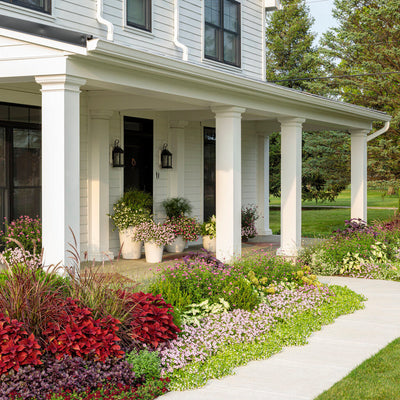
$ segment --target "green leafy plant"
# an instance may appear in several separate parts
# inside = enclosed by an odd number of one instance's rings
[[[220,314],[229,310],[230,308],[229,303],[222,298],[219,298],[219,302],[215,303],[212,303],[207,299],[200,303],[196,304],[190,304],[182,315],[182,323],[188,325],[200,326],[200,321],[205,317],[210,314]]]
[[[151,351],[144,349],[138,352],[135,350],[126,355],[126,361],[130,364],[132,369],[134,372],[136,377],[141,378],[147,381],[148,380],[154,378],[159,378],[161,374],[161,367],[159,355],[157,351]]]
[[[192,207],[190,203],[187,199],[180,197],[173,197],[175,198],[170,198],[163,201],[162,204],[169,219],[176,218],[183,216],[187,214],[190,214],[192,210]]]
[[[110,216],[116,228],[120,230],[126,229],[131,226],[136,226],[140,224],[151,220],[152,204],[152,196],[148,193],[134,189],[124,192],[124,195],[113,205],[113,214]]]
[[[201,234],[204,236],[210,236],[211,239],[215,237],[216,237],[216,218],[214,214],[208,221],[204,222],[201,226]]]

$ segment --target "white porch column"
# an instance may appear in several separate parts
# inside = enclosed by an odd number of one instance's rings
[[[216,116],[216,230],[216,255],[219,260],[229,261],[236,257],[241,255],[241,115],[245,112],[245,108],[233,107],[216,107],[212,109]]]
[[[273,235],[269,225],[269,135],[260,134],[257,138],[257,204],[260,215],[260,217],[257,222],[257,230],[260,235]]]
[[[287,256],[296,256],[299,248],[301,247],[301,184],[302,174],[301,170],[302,166],[302,125],[306,119],[289,117],[279,119],[281,126],[281,246],[277,252],[278,255]]]
[[[106,261],[113,258],[113,253],[109,251],[109,233],[110,219],[108,215],[110,213],[109,206],[109,177],[110,163],[109,159],[110,155],[110,118],[114,112],[107,110],[90,110],[89,156],[89,177],[88,181],[89,195],[88,203],[89,221],[89,233],[88,256],[89,260]]]
[[[367,138],[368,130],[351,130],[351,209],[351,218],[360,218],[365,221],[367,221]]]
[[[45,265],[61,263],[61,265],[72,265],[68,251],[72,249],[68,244],[74,244],[72,230],[76,240],[77,251],[79,252],[80,244],[80,127],[80,87],[85,84],[85,80],[65,75],[58,75],[54,76],[37,76],[35,81],[42,86],[42,220],[42,236]]]
[[[184,184],[185,164],[184,160],[185,146],[185,139],[184,135],[185,131],[185,127],[188,125],[188,121],[170,121],[170,128],[168,137],[169,143],[168,141],[169,147],[173,155],[173,168],[170,172],[170,197],[184,197]]]

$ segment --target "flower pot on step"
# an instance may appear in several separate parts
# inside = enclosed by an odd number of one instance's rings
[[[216,251],[216,237],[212,238],[211,239],[209,235],[205,235],[207,236],[203,236],[203,248],[208,251],[215,253]]]
[[[127,227],[129,228],[119,231],[120,245],[122,246],[121,250],[121,254],[123,259],[140,259],[142,252],[142,242],[137,242],[132,240],[132,236],[136,229],[135,227]]]
[[[182,236],[177,236],[174,241],[171,244],[167,244],[166,247],[166,251],[172,253],[176,253],[183,252],[184,248],[185,249],[187,241],[184,240]]]
[[[144,244],[145,252],[146,262],[151,263],[158,263],[162,261],[162,258],[164,246],[162,245],[160,246],[153,242],[145,242]]]

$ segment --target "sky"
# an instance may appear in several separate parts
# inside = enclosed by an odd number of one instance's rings
[[[321,34],[325,32],[327,29],[336,25],[336,22],[332,15],[331,10],[332,12],[333,4],[334,0],[306,0],[306,5],[309,6],[311,13],[315,20],[313,27],[314,32],[318,33],[318,41]]]

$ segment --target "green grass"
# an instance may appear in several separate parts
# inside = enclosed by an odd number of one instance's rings
[[[356,368],[351,373],[315,399],[317,400],[389,400],[400,399],[400,337],[386,347]]]
[[[368,199],[368,207],[399,207],[399,195],[392,195],[390,196],[386,195],[382,198],[383,191],[369,190],[367,195]],[[306,201],[301,204],[311,206],[319,205],[332,206],[350,206],[351,200],[351,193],[350,189],[346,189],[345,191],[341,192],[336,201],[332,202],[327,201],[315,203],[315,201]],[[270,196],[270,205],[280,205],[280,198]]]
[[[326,236],[332,233],[333,231],[344,227],[344,221],[350,219],[350,209],[322,209],[318,210],[312,209],[303,209],[302,214],[302,237],[311,237]],[[380,220],[387,219],[395,214],[392,209],[368,209],[368,222],[370,223],[376,220]],[[270,210],[270,227],[275,235],[280,231],[280,211],[272,208]]]

